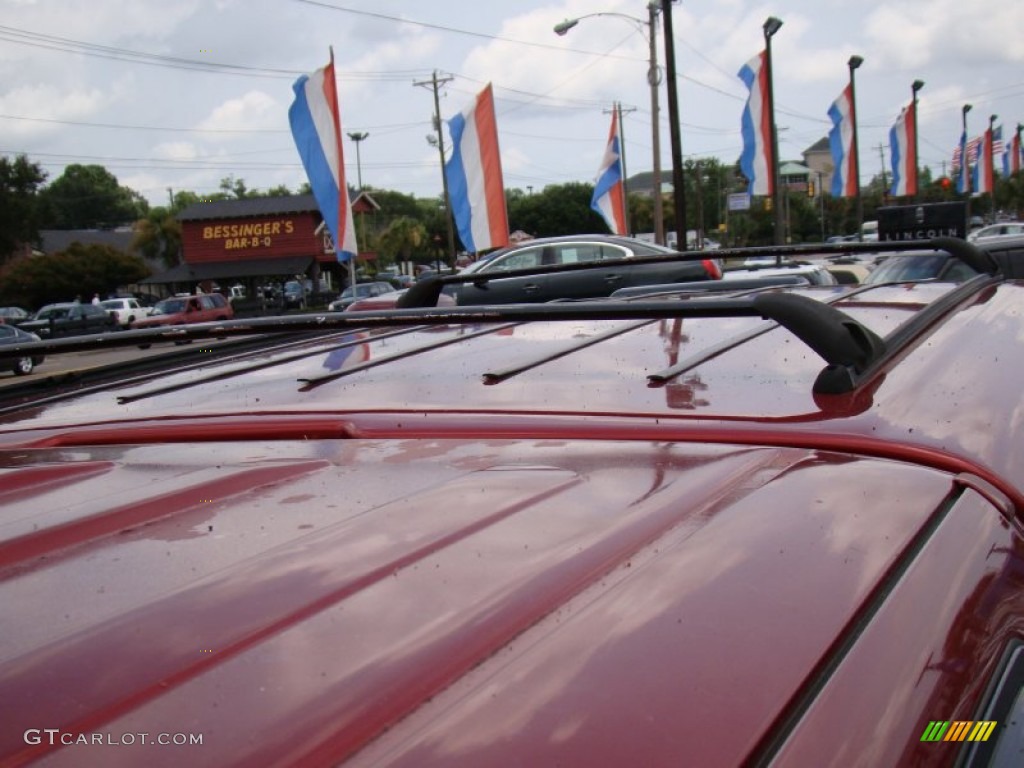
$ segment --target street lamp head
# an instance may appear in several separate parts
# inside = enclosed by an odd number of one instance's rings
[[[990,117],[990,123],[993,124],[998,119],[998,115],[992,114]]]
[[[369,136],[369,132],[361,132],[357,131],[355,132],[350,132],[347,134],[349,138],[357,143],[365,139]]]
[[[863,57],[856,55],[850,57],[848,62],[848,66],[851,71],[855,70],[861,66],[864,61]]]
[[[962,113],[965,117],[972,108],[972,104],[965,104],[962,109]]]
[[[763,28],[766,37],[772,37],[782,27],[783,23],[781,20],[775,17],[769,17],[764,23]]]
[[[918,79],[913,81],[912,86],[912,90],[915,94],[925,85],[924,81]]]
[[[553,28],[555,33],[560,36],[566,35],[568,31],[579,23],[579,19],[567,19],[557,24]]]

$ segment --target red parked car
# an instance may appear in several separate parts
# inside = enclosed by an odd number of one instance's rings
[[[294,766],[877,766],[1018,765],[1024,725],[1024,404],[1024,279],[1012,258],[943,239],[927,245],[970,262],[978,275],[960,283],[734,288],[722,280],[711,291],[551,304],[417,308],[415,288],[404,295],[406,308],[225,322],[217,334],[268,332],[265,348],[218,358],[218,349],[151,371],[42,390],[0,387],[0,723],[0,765]],[[24,350],[58,354],[71,342],[39,342]],[[875,244],[890,251],[923,244]]]

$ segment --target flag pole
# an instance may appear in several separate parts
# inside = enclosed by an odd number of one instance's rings
[[[358,253],[348,258],[349,286],[353,287],[353,295],[355,295],[356,276],[355,263]],[[345,174],[346,182],[344,188],[339,190],[339,221],[342,220],[342,208],[348,201],[347,176]],[[336,113],[333,115],[339,149],[341,144],[340,123],[340,115]],[[329,45],[330,63],[330,67],[333,79],[335,73],[333,45]],[[337,93],[336,80],[331,85],[332,89]],[[335,243],[336,252],[341,246],[341,244]],[[337,105],[337,99],[334,104]],[[356,250],[358,251],[358,243]]]

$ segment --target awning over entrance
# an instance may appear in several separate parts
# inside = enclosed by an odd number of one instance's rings
[[[239,279],[251,277],[277,276],[305,274],[314,260],[312,256],[297,256],[281,258],[253,259],[192,264],[181,264],[163,273],[144,279],[140,284],[159,284],[197,282],[208,280],[218,280]]]

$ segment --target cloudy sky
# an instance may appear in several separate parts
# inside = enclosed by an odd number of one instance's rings
[[[432,89],[422,84],[438,73],[443,120],[464,109],[488,81],[494,89],[506,187],[539,190],[550,184],[593,180],[603,152],[613,101],[624,104],[628,172],[650,170],[652,153],[647,61],[647,3],[643,0],[75,0],[0,0],[0,151],[9,156],[24,152],[56,178],[67,163],[101,164],[156,205],[167,201],[167,189],[212,193],[229,174],[260,190],[283,183],[294,189],[305,179],[287,124],[294,79],[325,64],[334,46],[343,128],[370,134],[359,146],[363,183],[426,197],[441,194],[438,150],[427,142],[434,106]],[[772,42],[781,156],[793,160],[829,131],[828,108],[848,81],[847,60],[855,53],[866,60],[856,74],[862,182],[888,168],[888,130],[910,97],[913,80],[925,80],[919,103],[921,162],[940,174],[960,136],[962,106],[970,102],[969,134],[981,134],[993,113],[1010,133],[1024,117],[1024,4],[1017,0],[774,0],[688,0],[673,5],[683,152],[688,157],[715,157],[732,165],[741,151],[740,118],[747,94],[735,72],[764,47],[762,23],[773,14],[785,23]],[[616,15],[588,17],[562,38],[552,28],[561,20],[601,12],[640,18],[642,25]],[[662,159],[667,169],[671,158],[665,94],[662,87]],[[357,180],[355,144],[345,139],[349,182]]]

